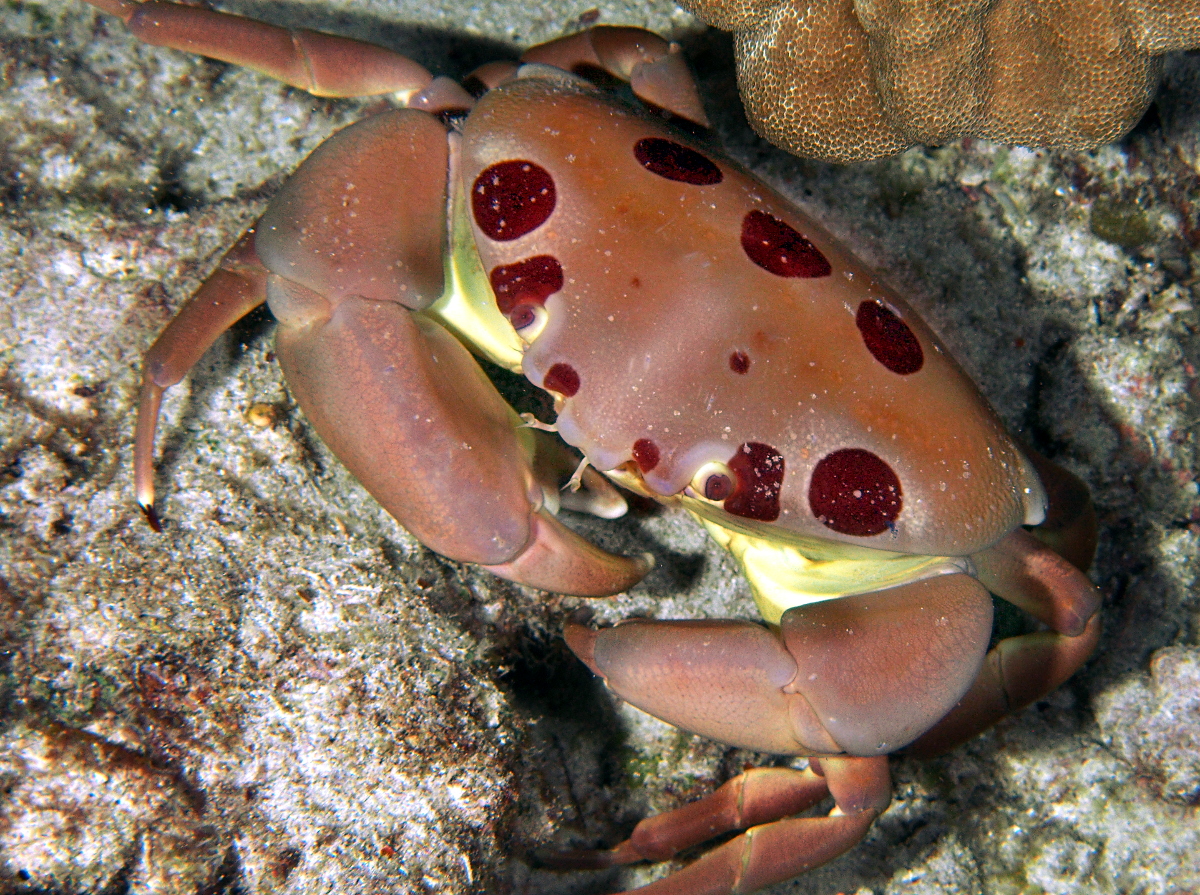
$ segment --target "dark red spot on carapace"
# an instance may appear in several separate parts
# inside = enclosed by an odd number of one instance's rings
[[[539,255],[507,265],[498,266],[491,271],[489,277],[499,311],[509,317],[514,327],[519,329],[533,321],[532,306],[542,306],[548,297],[562,289],[564,281],[562,268],[557,259],[549,255]]]
[[[715,185],[723,181],[723,175],[719,167],[703,154],[672,140],[656,137],[640,139],[634,146],[634,154],[638,162],[650,172],[668,180],[700,186]]]
[[[551,366],[544,378],[543,385],[545,389],[559,393],[566,397],[572,397],[577,393],[580,387],[580,377],[576,370],[568,364],[560,362]]]
[[[476,223],[487,236],[496,241],[509,241],[528,234],[545,222],[553,212],[556,202],[556,189],[553,179],[547,170],[532,162],[523,160],[510,160],[491,165],[478,175],[474,183],[471,195],[473,213]]]
[[[750,359],[748,353],[738,350],[731,353],[729,357],[729,366],[732,371],[739,374],[743,374],[747,373],[750,367]]]
[[[737,480],[732,493],[725,500],[723,506],[726,511],[734,515],[761,521],[774,521],[780,515],[780,495],[784,474],[784,458],[777,450],[766,444],[751,442],[742,444],[727,465]]]
[[[888,370],[901,375],[907,375],[919,371],[923,365],[923,350],[911,328],[889,308],[878,301],[869,300],[861,302],[856,313],[856,324],[869,351]]]
[[[660,452],[658,446],[650,439],[643,438],[635,441],[632,450],[632,456],[642,473],[646,473],[654,469],[660,461]]]
[[[765,212],[752,209],[743,219],[741,241],[743,249],[752,262],[768,272],[781,277],[817,278],[830,275],[832,269],[827,259],[810,241],[788,224]]]
[[[889,465],[878,456],[866,450],[851,448],[833,452],[819,461],[813,471],[809,489],[809,503],[814,516],[826,526],[839,533],[858,536],[876,535],[890,529],[902,510],[902,494],[900,481]]]

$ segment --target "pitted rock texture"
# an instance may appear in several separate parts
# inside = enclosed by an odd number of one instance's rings
[[[768,140],[797,155],[842,163],[888,156],[916,144],[939,145],[967,136],[1023,146],[1082,150],[1113,142],[1129,132],[1149,106],[1161,77],[1163,53],[1200,46],[1200,3],[1163,0],[972,0],[954,4],[925,0],[825,0],[816,4],[791,0],[680,0],[680,4],[711,24],[735,32],[739,86],[752,126]]]

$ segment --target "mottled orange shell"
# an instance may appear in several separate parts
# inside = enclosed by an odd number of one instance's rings
[[[916,144],[937,145],[965,136],[1034,147],[1088,149],[1120,138],[1138,122],[1158,87],[1163,53],[1200,46],[1200,3],[1189,0],[863,0],[680,0],[680,4],[712,25],[735,32],[739,84],[750,122],[763,137],[797,155],[847,163],[885,156]]]
[[[666,497],[682,491],[707,463],[731,464],[744,444],[771,446],[785,464],[776,525],[799,534],[907,553],[938,555],[975,553],[1041,511],[1042,492],[1035,475],[974,386],[915,312],[809,218],[732,162],[638,111],[613,102],[587,86],[527,77],[486,94],[464,125],[459,187],[497,213],[481,228],[478,209],[472,220],[483,267],[497,283],[524,269],[538,282],[549,267],[561,268],[561,279],[528,293],[549,319],[523,355],[524,372],[532,381],[560,394],[559,432],[602,471],[637,462],[649,490]],[[885,528],[862,536],[822,524],[811,507],[819,464],[839,451],[869,452],[899,477],[904,508]],[[778,221],[800,237],[793,248],[814,258],[814,272],[782,277],[754,261],[745,245],[747,221]],[[636,146],[656,139],[693,159],[699,181],[719,170],[720,182],[683,183],[655,173],[637,159]],[[529,179],[524,186],[554,199],[530,219],[506,218],[497,174]],[[890,368],[870,346],[871,324],[881,320],[900,334]],[[840,455],[858,475],[866,469],[852,453]],[[743,458],[763,470],[762,455]]]

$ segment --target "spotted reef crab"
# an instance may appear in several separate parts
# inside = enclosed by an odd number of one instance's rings
[[[639,28],[597,28],[529,50],[521,63],[490,64],[471,75],[481,98],[381,47],[173,4],[91,0],[145,39],[251,66],[316,94],[392,94],[404,108],[376,114],[336,134],[307,159],[148,351],[135,447],[137,497],[154,525],[153,442],[161,399],[227,327],[265,300],[279,321],[276,350],[291,390],[318,433],[379,502],[428,547],[525,585],[591,597],[628,589],[649,570],[650,558],[612,556],[585,541],[554,518],[559,502],[611,517],[625,508],[612,484],[692,512],[743,567],[765,621],[633,621],[600,631],[569,623],[567,644],[625,700],[677,726],[739,747],[809,757],[808,768],[749,770],[699,802],[645,821],[615,849],[559,856],[560,863],[589,867],[661,859],[730,831],[745,831],[644,892],[748,892],[827,861],[856,843],[889,801],[888,752],[944,750],[1058,686],[1089,656],[1099,633],[1099,595],[1081,572],[1094,546],[1094,521],[1083,485],[1014,441],[918,315],[816,225],[740,167],[663,120],[665,114],[698,131],[707,121],[678,49]],[[556,424],[523,423],[482,372],[471,352],[525,375],[556,398]],[[1044,629],[991,643],[992,592],[1028,612]],[[574,71],[620,76],[658,115],[609,99]],[[539,424],[583,452],[582,492],[559,495],[558,482],[571,457]],[[836,806],[826,817],[795,817],[831,794]]]

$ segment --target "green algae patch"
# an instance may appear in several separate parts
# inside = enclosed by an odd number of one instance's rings
[[[1100,198],[1093,203],[1090,216],[1090,229],[1093,235],[1105,241],[1130,250],[1135,249],[1149,242],[1152,235],[1150,223],[1144,211],[1134,202],[1116,200],[1108,198]]]

